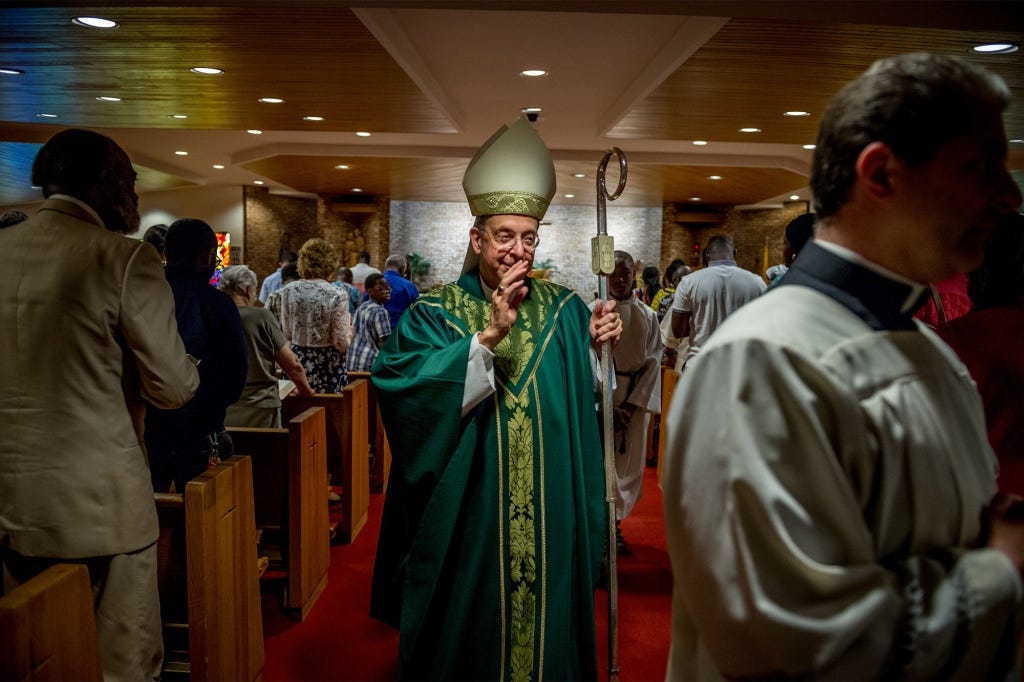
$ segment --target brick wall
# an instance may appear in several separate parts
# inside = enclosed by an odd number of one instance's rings
[[[246,187],[244,197],[245,219],[245,244],[246,264],[256,272],[260,280],[276,269],[279,248],[298,251],[306,240],[315,237],[324,238],[338,249],[341,265],[355,265],[357,253],[365,249],[371,252],[373,265],[381,267],[386,257],[389,238],[389,199],[385,197],[368,197],[358,203],[333,197],[305,198],[270,194],[266,188]]]
[[[323,236],[340,250],[342,264],[353,265],[359,250],[369,250],[372,264],[380,269],[389,253],[418,253],[431,262],[431,270],[423,285],[427,288],[458,279],[464,260],[473,218],[464,202],[391,202],[388,197],[342,198],[323,197],[316,199],[272,195],[264,188],[245,188],[245,259],[261,279],[276,268],[278,248],[298,250],[307,238]],[[748,210],[720,207],[721,225],[684,222],[688,207],[673,205],[642,208],[617,206],[611,201],[607,206],[608,233],[614,237],[616,248],[631,253],[635,259],[656,264],[662,271],[673,258],[681,257],[694,267],[700,267],[700,253],[691,249],[696,240],[702,248],[715,233],[728,233],[736,242],[738,264],[762,276],[766,245],[769,265],[781,262],[784,228],[791,219],[806,210],[804,203],[792,203],[781,208]],[[555,205],[546,215],[536,261],[550,260],[556,267],[552,280],[576,290],[588,301],[598,286],[591,269],[590,243],[596,232],[596,212],[592,207]]]
[[[693,252],[693,243],[698,241],[701,250],[713,234],[727,233],[734,240],[737,250],[737,264],[763,277],[766,247],[767,247],[767,266],[782,262],[782,256],[785,227],[791,219],[806,211],[806,205],[802,202],[795,202],[782,207],[752,210],[725,209],[723,224],[705,227],[677,222],[683,217],[683,212],[676,205],[669,204],[664,207],[660,261],[662,269],[675,257],[681,257],[693,268],[701,267],[700,251]]]
[[[244,214],[245,228],[244,247],[246,264],[255,271],[260,281],[267,275],[276,270],[280,248],[297,251],[306,240],[317,235],[316,200],[272,194],[265,188],[246,186],[244,192]]]
[[[371,264],[380,269],[388,254],[386,249],[389,239],[389,210],[390,202],[387,197],[368,197],[365,202],[355,202],[327,197],[321,197],[317,203],[317,215],[318,227],[322,236],[338,248],[341,264],[350,267],[356,264],[359,252],[365,250],[371,253]]]

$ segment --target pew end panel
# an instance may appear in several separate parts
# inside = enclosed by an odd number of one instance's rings
[[[297,611],[300,619],[305,618],[326,585],[330,555],[328,522],[325,411],[317,406],[302,412],[288,421],[288,429],[271,429],[228,427],[236,452],[252,456],[256,525],[263,537],[262,547],[276,546],[280,554],[280,567],[285,571],[284,609]]]
[[[368,436],[366,430],[367,381],[357,380],[349,383],[341,394],[316,394],[312,396],[289,396],[282,401],[282,417],[288,419],[312,407],[323,407],[326,413],[326,440],[328,468],[335,480],[339,481],[342,487],[341,518],[338,535],[340,542],[351,542],[359,533],[368,519],[369,491]]]
[[[55,564],[0,598],[0,680],[103,680],[103,674],[93,600],[88,570],[84,564]]]
[[[370,492],[375,493],[382,493],[386,489],[391,463],[392,454],[386,432],[384,428],[375,387],[372,385],[370,372],[348,372],[350,382],[361,378],[367,382],[367,418],[368,440],[372,447],[369,476],[370,482]]]
[[[155,494],[161,529],[158,547],[161,605],[165,636],[165,674],[186,675],[193,680],[243,680],[250,682],[261,678],[264,664],[263,634],[258,572],[251,461],[249,457],[235,455],[186,484],[185,495]]]

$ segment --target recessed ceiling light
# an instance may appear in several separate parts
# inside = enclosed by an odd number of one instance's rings
[[[343,170],[347,170],[351,167],[347,164],[339,164],[335,166],[335,169]]]
[[[520,72],[520,75],[526,77],[540,77],[548,75],[548,71],[541,69],[527,69]]]
[[[521,113],[541,113],[543,108],[534,106],[526,107],[521,109]]]
[[[743,127],[745,128],[740,128],[739,131],[745,133],[756,133],[761,132],[761,128],[751,127]]]
[[[109,102],[122,102],[121,98],[108,96],[101,96],[94,98],[98,101]]]
[[[263,131],[262,130],[254,129],[250,129],[246,131],[246,132],[253,135],[261,135]]]
[[[186,151],[182,150],[174,151],[175,155],[182,156],[187,156],[189,153]]]
[[[195,73],[206,75],[219,75],[224,73],[222,69],[217,68],[213,67],[193,67],[189,70]]]
[[[709,143],[708,142],[704,140],[695,140],[691,143],[696,146],[705,146]]]
[[[707,179],[715,181],[722,180],[722,176],[718,175],[712,175],[707,177],[709,178]]]
[[[971,48],[975,53],[990,54],[1006,54],[1016,52],[1019,48],[1018,44],[1007,42],[997,42],[995,43],[983,44],[977,45]]]
[[[259,185],[263,185],[264,183],[264,181],[260,180],[256,180],[255,179],[254,184]]]
[[[789,199],[793,201],[796,201],[800,199],[799,195],[790,195]]]
[[[360,137],[370,137],[371,133],[370,132],[362,131],[357,131],[355,134]]]
[[[221,170],[225,168],[226,167],[222,164],[214,164],[213,163],[212,168],[219,170]]]
[[[72,18],[72,22],[77,25],[93,28],[113,28],[118,26],[117,22],[100,17],[82,16]]]
[[[1010,139],[1009,142],[1012,143],[1024,143],[1024,139],[1020,139],[1014,138],[1016,139]]]
[[[569,193],[571,194],[564,194],[564,198],[574,198],[575,196],[576,195]]]
[[[797,110],[789,111],[784,112],[784,115],[790,117],[805,117],[810,116],[810,112]]]
[[[351,191],[355,193],[360,193],[364,191],[360,188],[352,188],[352,190]]]
[[[19,69],[9,68],[4,67],[0,69],[0,74],[11,75],[23,75],[24,71]]]
[[[180,114],[171,114],[173,115],[168,115],[168,117],[174,119],[183,120],[188,118],[188,115]]]
[[[284,100],[280,98],[264,97],[257,100],[262,103],[279,104],[284,102]]]
[[[57,118],[58,116],[57,114],[47,113],[37,113],[39,114],[34,115],[39,118]]]
[[[701,201],[701,198],[699,197],[690,197],[690,199],[689,200],[694,202]]]
[[[304,115],[303,120],[307,121],[316,122],[320,122],[325,120],[324,117],[320,116],[305,116]]]
[[[805,144],[801,146],[803,147],[802,148],[806,150],[812,150],[816,148],[816,144]]]
[[[585,178],[587,174],[583,173],[575,173],[574,172],[573,177],[578,178]]]

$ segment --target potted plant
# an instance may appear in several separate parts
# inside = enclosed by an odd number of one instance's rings
[[[407,263],[409,271],[407,277],[422,291],[426,278],[429,274],[431,267],[431,262],[416,252],[407,255]]]

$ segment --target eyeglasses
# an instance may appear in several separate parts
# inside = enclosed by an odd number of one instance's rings
[[[503,231],[493,235],[485,230],[481,230],[492,242],[500,252],[507,252],[511,250],[517,242],[521,245],[524,251],[533,252],[539,244],[540,238],[536,233],[527,233],[520,236],[508,231]]]

